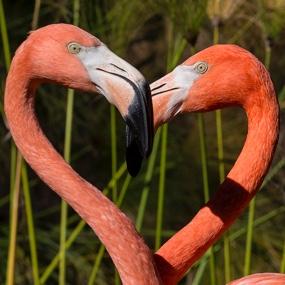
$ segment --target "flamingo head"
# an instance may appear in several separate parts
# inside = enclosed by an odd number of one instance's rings
[[[168,121],[173,117],[180,113],[187,112],[202,112],[224,107],[229,106],[238,105],[244,107],[252,102],[253,96],[249,96],[260,88],[262,80],[270,82],[268,74],[262,64],[249,52],[235,45],[215,45],[199,52],[174,69],[173,71],[155,82],[151,86],[153,102],[155,128]]]
[[[106,45],[102,43],[99,39],[75,26],[64,24],[54,24],[39,29],[31,33],[28,38],[16,52],[21,54],[25,49],[25,56],[28,57],[25,63],[29,64],[28,69],[33,78],[40,82],[44,81],[53,82],[72,88],[90,92],[94,92],[102,94],[112,104],[118,109],[126,123],[126,157],[128,169],[131,175],[136,175],[140,168],[142,160],[150,154],[152,148],[153,136],[153,119],[151,95],[149,86],[141,73],[128,63],[110,51]]]

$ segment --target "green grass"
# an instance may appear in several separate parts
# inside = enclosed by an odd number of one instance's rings
[[[63,199],[61,202],[60,229],[60,236],[59,255],[60,259],[59,266],[59,285],[64,285],[66,277],[66,244],[65,246],[66,240],[67,227],[68,209],[68,205]],[[74,90],[68,89],[67,93],[66,114],[65,130],[64,151],[64,158],[68,164],[71,160],[72,129],[72,125],[74,104]],[[80,4],[80,0],[73,0],[73,25],[79,25]]]
[[[163,223],[164,200],[165,198],[165,179],[166,171],[167,149],[167,142],[168,128],[167,124],[162,127],[161,144],[161,149],[160,170],[159,184],[158,193],[157,211],[156,220],[156,224],[155,245],[155,250],[158,250],[161,244],[161,235]]]
[[[210,196],[209,189],[208,168],[208,162],[207,153],[206,140],[205,127],[204,118],[203,114],[198,114],[197,119],[198,120],[197,125],[198,123],[199,137],[200,151],[201,167],[203,184],[203,188],[204,198],[205,203],[209,201]],[[215,263],[215,258],[212,246],[208,251],[210,256],[210,260],[209,264],[210,270],[210,279],[211,285],[215,285],[216,284]],[[200,271],[201,273],[202,267],[196,274],[197,276],[197,280],[193,283],[198,282],[197,285],[198,284],[201,276]]]
[[[30,191],[28,177],[26,165],[27,164],[23,163],[21,173],[22,177],[23,191],[24,196],[26,213],[27,219],[28,228],[28,232],[30,248],[31,260],[33,276],[33,281],[35,285],[40,285],[39,276],[38,256],[37,251],[37,244],[35,231],[34,222],[34,218],[31,200],[31,196]]]
[[[12,200],[11,198],[10,204],[11,202],[11,208],[10,212],[11,216],[10,221],[10,227],[9,244],[8,255],[7,266],[6,281],[6,285],[13,285],[15,276],[14,277],[15,267],[16,244],[17,235],[18,217],[19,196],[20,190],[21,173],[22,161],[22,157],[20,153],[18,153],[16,163],[16,169],[14,187],[13,191],[11,194]]]
[[[223,137],[222,116],[222,111],[220,110],[216,110],[215,113],[216,122],[217,144],[218,170],[220,183],[224,182],[225,176],[224,153]],[[231,281],[231,256],[229,236],[229,231],[227,231],[224,235],[223,239],[224,243],[224,270],[225,282],[227,283]],[[213,44],[218,44],[219,42],[220,34],[219,27],[219,23],[213,25]],[[218,8],[221,9],[221,7]],[[219,17],[218,20],[219,22]]]
[[[6,285],[14,284],[14,276],[16,243],[17,225],[18,203],[20,187],[20,177],[21,161],[21,157],[22,156],[18,155],[18,162],[16,162],[16,150],[15,145],[11,142],[10,167],[10,192],[9,196],[10,206],[9,236],[9,244],[7,261],[6,274]],[[5,62],[6,70],[8,71],[10,66],[11,58],[9,43],[8,35],[7,30],[6,19],[2,0],[0,0],[0,14],[1,34],[3,50]]]
[[[143,222],[147,203],[150,189],[150,183],[151,183],[154,171],[154,168],[157,156],[158,150],[161,134],[161,129],[159,129],[156,134],[155,138],[154,139],[153,149],[147,165],[147,169],[145,175],[144,182],[144,186],[142,190],[139,204],[135,224],[138,231],[140,232],[142,229]]]
[[[280,269],[280,273],[285,273],[285,241],[284,239],[283,245],[282,260],[281,259]]]
[[[81,220],[73,229],[72,231],[66,240],[65,245],[65,250],[69,249],[71,246],[76,240],[86,224],[85,221]],[[46,282],[55,269],[59,262],[60,258],[59,253],[56,254],[56,255],[45,269],[42,274],[40,278],[40,283],[43,284]],[[125,163],[121,165],[121,166],[116,173],[110,180],[106,187],[101,191],[106,195],[109,193],[110,189],[112,189],[114,184],[116,184],[116,183],[126,171],[126,165]]]

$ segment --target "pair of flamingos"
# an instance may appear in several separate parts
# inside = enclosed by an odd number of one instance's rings
[[[279,109],[273,86],[268,73],[262,64],[251,54],[242,48],[232,45],[218,45],[210,47],[191,57],[167,75],[151,85],[153,100],[151,104],[150,90],[142,75],[133,67],[110,51],[99,39],[76,27],[65,24],[55,24],[40,29],[31,33],[26,41],[18,49],[13,59],[6,83],[5,98],[5,110],[11,132],[17,146],[26,160],[42,179],[78,213],[91,227],[106,247],[117,269],[124,284],[148,285],[155,284],[176,284],[191,266],[230,226],[242,212],[259,188],[272,160],[278,137],[279,127]],[[248,120],[248,133],[244,147],[234,166],[214,196],[197,214],[189,223],[169,240],[153,255],[137,232],[132,222],[108,199],[96,188],[79,176],[54,149],[41,130],[34,111],[35,93],[37,86],[44,82],[52,82],[73,88],[91,92],[99,92],[118,108],[127,124],[127,162],[129,171],[134,175],[138,172],[142,159],[150,153],[153,139],[153,118],[155,129],[179,113],[208,111],[218,108],[238,105],[245,110]],[[230,284],[285,284],[285,276],[280,274],[265,273],[252,275],[236,281]],[[152,115],[152,103],[154,111],[154,119]]]

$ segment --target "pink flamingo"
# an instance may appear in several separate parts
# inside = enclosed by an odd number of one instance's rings
[[[119,109],[127,124],[127,155],[128,167],[132,174],[136,174],[140,166],[141,161],[151,150],[153,131],[150,90],[143,77],[136,69],[110,51],[100,40],[75,26],[64,24],[54,24],[42,28],[31,33],[18,49],[13,59],[6,83],[5,98],[5,111],[13,139],[25,159],[41,178],[46,183],[73,208],[92,228],[106,247],[118,270],[121,278],[125,284],[159,284],[159,280],[150,251],[136,231],[131,221],[110,201],[96,188],[79,176],[63,159],[56,151],[44,135],[37,120],[34,109],[34,100],[36,88],[43,82],[51,82],[90,92],[97,92],[102,94]]]
[[[155,126],[159,126],[179,113],[190,112],[202,112],[230,106],[239,106],[243,108],[248,118],[248,134],[242,151],[233,167],[213,197],[196,215],[189,223],[165,243],[155,254],[156,263],[163,283],[168,285],[175,284],[182,278],[185,273],[230,226],[240,215],[258,190],[270,165],[277,142],[279,130],[279,109],[272,82],[268,73],[262,64],[249,52],[235,45],[215,45],[196,54],[177,67],[170,73],[151,85],[152,90]],[[265,274],[252,275],[230,284],[285,284],[285,275],[267,273]]]
[[[285,283],[285,278],[284,274],[276,273],[258,273],[250,275],[247,276],[231,282],[227,285],[284,285]]]

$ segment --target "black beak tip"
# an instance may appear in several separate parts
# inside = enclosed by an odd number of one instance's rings
[[[126,159],[127,167],[129,174],[133,177],[137,176],[141,168],[143,158],[135,141],[133,141],[126,149]]]
[[[129,172],[131,176],[135,177],[139,173],[142,163],[143,160],[146,156],[144,149],[144,145],[141,140],[140,136],[136,134],[132,125],[130,125],[127,123],[126,127],[126,160],[128,172]],[[127,122],[131,121],[127,120]]]
[[[141,82],[138,86],[133,83],[133,87],[135,91],[135,95],[131,103],[128,108],[128,115],[125,116],[124,119],[126,123],[126,157],[127,167],[130,175],[135,176],[137,175],[141,167],[143,159],[149,156],[151,152],[152,148],[154,132],[153,123],[153,113],[151,96],[151,92],[149,86],[146,82]]]

